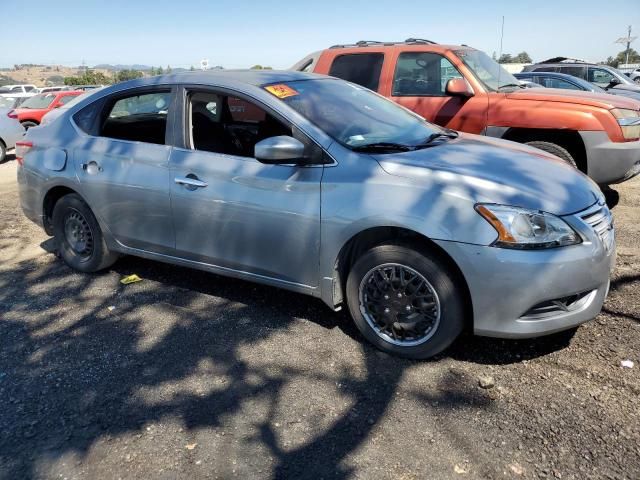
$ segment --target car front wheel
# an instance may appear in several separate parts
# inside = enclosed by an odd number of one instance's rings
[[[113,264],[117,258],[117,254],[109,251],[105,242],[99,225],[89,207],[78,194],[68,194],[61,198],[55,205],[52,217],[53,229],[58,251],[65,263],[77,270],[84,272],[93,272],[101,270]]]
[[[350,312],[359,330],[370,342],[383,351],[408,358],[421,359],[431,357],[448,347],[462,331],[464,323],[464,311],[461,293],[449,268],[440,260],[404,246],[396,245],[381,245],[370,250],[359,258],[349,274],[347,282],[347,299]]]

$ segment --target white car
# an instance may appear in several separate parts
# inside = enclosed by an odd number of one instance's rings
[[[62,86],[49,86],[47,87],[42,87],[37,89],[38,93],[48,93],[61,91],[66,89],[68,87]]]
[[[23,102],[28,98],[35,96],[36,94],[35,92],[25,93],[19,92],[21,93],[10,93],[0,94],[0,108],[16,108]]]
[[[36,85],[26,84],[23,85],[6,85],[0,88],[0,94],[13,93],[27,93],[31,92],[38,93]]]
[[[12,108],[0,107],[0,162],[4,161],[7,150],[14,148],[17,141],[19,141],[24,136],[25,130],[18,120],[16,115],[10,115]]]

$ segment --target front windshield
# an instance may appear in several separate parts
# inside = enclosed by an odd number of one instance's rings
[[[40,94],[32,97],[28,99],[20,105],[20,108],[37,109],[44,109],[49,107],[57,95],[52,93],[50,94]]]
[[[628,77],[621,71],[615,68],[611,67],[609,67],[610,70],[614,73],[615,73],[619,80],[624,84],[637,86],[637,84]]]
[[[520,81],[506,70],[498,63],[482,51],[470,49],[457,50],[455,53],[472,72],[481,83],[490,91],[497,91],[501,88],[512,86],[516,87],[520,85]]]
[[[428,123],[422,118],[365,88],[348,82],[332,79],[314,79],[293,81],[263,87],[340,143],[350,148],[355,148],[375,144],[395,144],[409,146],[416,146],[428,140],[433,134],[445,133],[444,129]]]

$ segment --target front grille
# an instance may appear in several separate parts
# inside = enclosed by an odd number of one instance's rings
[[[580,215],[582,219],[590,226],[591,226],[601,240],[606,249],[609,250],[612,246],[614,234],[613,218],[609,209],[603,200]]]

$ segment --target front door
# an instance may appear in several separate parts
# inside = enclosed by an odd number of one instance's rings
[[[383,92],[397,103],[417,113],[429,121],[441,126],[465,132],[478,134],[484,131],[487,124],[488,104],[488,97],[480,92],[472,97],[451,96],[446,93],[446,83],[453,78],[464,78],[455,66],[445,57],[438,53],[414,51],[408,51],[399,53],[395,62],[396,67],[390,87],[390,92]]]
[[[125,246],[160,253],[173,253],[175,242],[170,206],[169,155],[171,148],[166,145],[167,121],[172,96],[170,90],[147,91],[139,93],[119,95],[105,102],[102,123],[96,127],[95,136],[82,136],[73,151],[73,155],[76,171],[81,184],[82,194],[95,214],[117,240]]]
[[[293,135],[291,126],[257,104],[238,96],[204,90],[186,91],[186,115],[185,147],[172,150],[170,161],[172,207],[178,256],[281,281],[315,287],[318,282],[318,272],[320,232],[320,187],[323,168],[263,164],[253,157],[255,143],[270,136]]]

